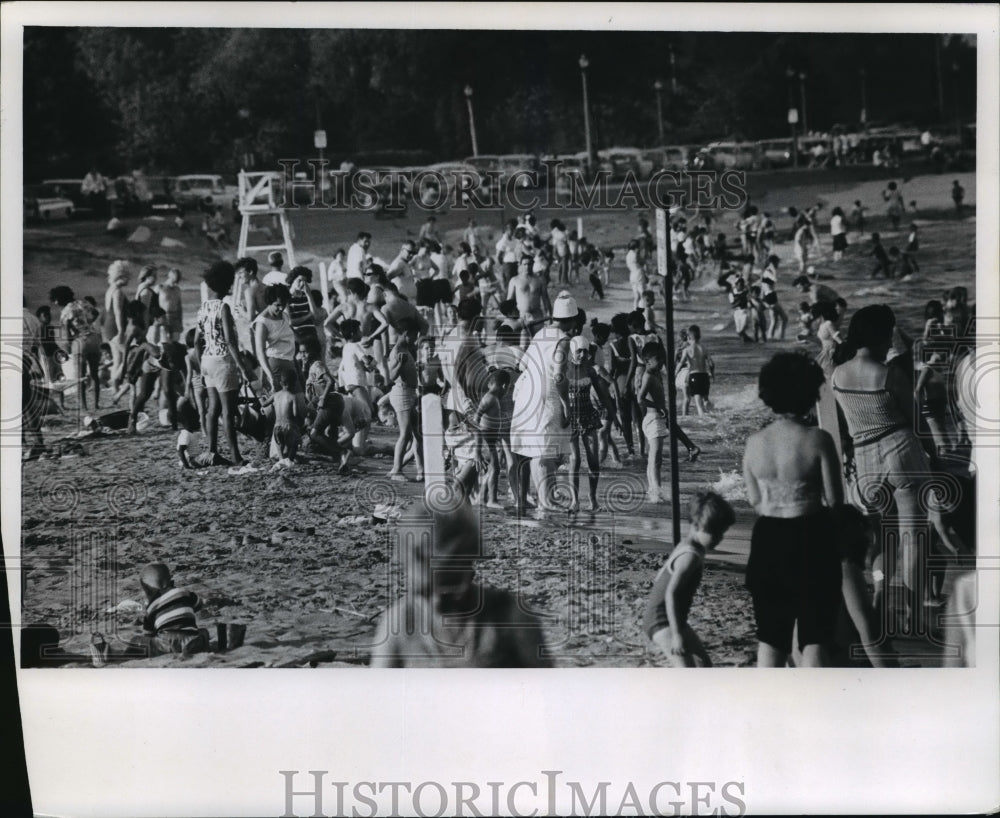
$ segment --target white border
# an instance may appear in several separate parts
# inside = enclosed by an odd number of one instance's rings
[[[224,671],[19,671],[21,706],[35,810],[61,815],[278,815],[284,811],[282,769],[329,770],[328,780],[508,782],[544,780],[540,771],[554,769],[589,786],[606,779],[619,796],[629,781],[642,793],[659,781],[744,781],[751,812],[952,813],[988,811],[1000,804],[997,771],[1000,766],[997,630],[981,633],[977,669],[965,671],[718,671],[700,675],[616,670],[526,672]],[[11,3],[2,8],[2,202],[17,202],[21,185],[21,28],[22,24],[331,27],[620,29],[822,31],[976,32],[979,38],[977,304],[998,317],[998,163],[998,18],[996,6],[864,6],[575,4],[571,5],[357,4],[185,4]],[[3,208],[0,229],[3,316],[18,315],[22,243],[19,206]],[[17,452],[2,449],[3,538],[7,552],[16,554],[20,519]],[[998,532],[996,457],[981,464],[978,519],[981,532]],[[989,602],[996,601],[1000,573],[982,572],[979,585]],[[0,390],[3,418],[17,413],[17,387]],[[980,554],[997,556],[998,541],[981,537]],[[19,583],[10,585],[13,609],[19,611]],[[312,814],[311,805],[299,798],[298,814]],[[21,331],[4,318],[4,333]],[[996,400],[996,372],[988,376]]]

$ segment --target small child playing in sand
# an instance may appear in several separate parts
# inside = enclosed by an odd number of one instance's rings
[[[273,406],[274,414],[274,426],[272,435],[271,456],[277,459],[277,466],[286,468],[293,465],[302,435],[302,430],[306,414],[303,394],[297,394],[292,391],[296,386],[297,376],[291,369],[283,369],[278,374],[279,389],[270,396],[261,401],[262,406]]]
[[[526,611],[513,593],[475,583],[474,560],[482,557],[479,520],[468,502],[463,501],[445,508],[429,508],[422,501],[397,522],[396,558],[405,569],[405,594],[385,611],[379,621],[372,646],[371,668],[425,667],[551,667],[540,622]]]
[[[499,481],[500,465],[499,454],[500,440],[503,424],[503,412],[502,403],[510,384],[510,373],[504,369],[492,369],[487,376],[487,390],[481,399],[472,419],[472,425],[476,428],[477,462],[484,466],[481,476],[479,502],[489,508],[502,509],[499,497]]]
[[[145,635],[138,640],[132,640],[132,644],[147,647],[149,656],[173,653],[188,655],[209,650],[207,631],[198,628],[195,613],[201,606],[201,601],[194,592],[175,587],[169,569],[163,563],[154,563],[146,566],[140,574],[140,584],[146,596],[147,604],[143,624]]]
[[[186,469],[195,469],[213,466],[231,466],[232,462],[220,455],[209,452],[202,452],[196,455],[190,453],[201,438],[199,413],[194,404],[186,397],[182,397],[178,400],[176,411],[178,421],[182,428],[178,436],[176,446],[181,466]]]
[[[643,627],[650,639],[667,657],[669,667],[711,667],[712,663],[701,641],[688,623],[688,617],[695,594],[701,582],[706,552],[715,548],[735,521],[734,511],[726,500],[713,492],[702,491],[696,494],[689,507],[690,527],[686,535],[672,550],[656,577],[647,601]]]
[[[850,218],[852,223],[859,234],[863,234],[865,226],[865,216],[867,208],[863,206],[860,200],[855,200]]]

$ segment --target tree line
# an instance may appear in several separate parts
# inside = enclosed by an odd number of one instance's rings
[[[858,123],[864,93],[869,121],[907,121],[922,126],[975,120],[975,39],[944,35],[875,35],[732,33],[151,28],[80,28],[28,27],[24,39],[24,178],[64,175],[82,176],[90,164],[112,174],[143,166],[148,172],[233,172],[242,166],[274,167],[278,159],[314,157],[313,131],[327,131],[326,155],[334,161],[378,151],[418,150],[439,161],[472,154],[465,87],[470,86],[480,153],[571,153],[585,148],[580,54],[586,54],[590,120],[595,147],[659,145],[660,119],[654,82],[659,80],[664,139],[673,145],[718,139],[787,136],[787,107],[800,107],[804,88],[810,131]]]

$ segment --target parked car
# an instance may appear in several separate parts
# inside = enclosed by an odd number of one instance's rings
[[[791,166],[793,161],[793,143],[791,137],[757,141],[762,166],[766,168],[781,168]]]
[[[673,145],[671,146],[662,146],[649,149],[642,152],[642,163],[649,166],[649,175],[661,170],[682,170],[690,167],[693,158],[699,150],[699,145]]]
[[[760,166],[760,160],[758,148],[755,143],[748,142],[716,141],[706,146],[708,155],[714,170],[746,170],[755,169]]]
[[[503,174],[501,159],[500,155],[479,155],[466,158],[464,162],[479,172],[484,183],[489,180],[488,173],[495,174],[493,177],[493,186],[497,188],[501,187]]]
[[[82,191],[82,179],[77,178],[44,179],[41,184],[50,188],[55,195],[68,198],[72,201],[74,208],[74,214],[90,209],[89,201]]]
[[[71,218],[74,212],[74,205],[71,199],[61,193],[55,185],[44,184],[26,185],[23,192],[24,214],[26,220],[38,220],[47,221],[60,218]]]
[[[173,192],[173,196],[177,206],[182,210],[199,209],[205,205],[211,206],[224,204],[226,200],[226,191],[222,176],[211,174],[189,174],[176,177]]]
[[[151,176],[146,178],[148,189],[152,197],[147,204],[149,208],[154,214],[169,213],[178,213],[180,209],[173,195],[174,178],[166,176]]]
[[[518,187],[525,188],[536,186],[542,186],[544,181],[541,177],[541,170],[537,159],[534,155],[526,154],[509,154],[499,156],[502,179],[506,185],[506,180],[515,174],[521,173],[517,181]],[[536,179],[534,183],[531,178]],[[533,174],[533,176],[526,175]]]
[[[642,152],[638,148],[616,147],[599,151],[598,158],[601,170],[610,171],[612,180],[620,180],[625,178],[630,172],[638,178],[643,179],[648,177],[652,171],[652,164],[642,158]]]

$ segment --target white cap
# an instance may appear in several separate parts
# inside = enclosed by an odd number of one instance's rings
[[[559,293],[553,305],[552,317],[555,319],[569,319],[576,318],[578,314],[578,308],[575,298],[569,292],[564,290]]]

